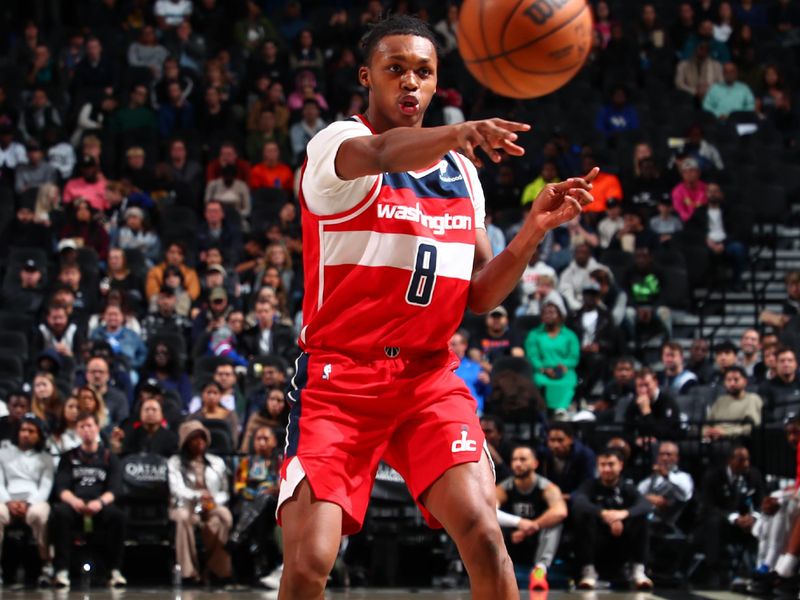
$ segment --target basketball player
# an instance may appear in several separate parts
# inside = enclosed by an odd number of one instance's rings
[[[359,71],[359,82],[370,91],[367,113],[328,126],[310,141],[300,187],[304,237],[305,296],[300,344],[304,351],[297,363],[278,510],[284,538],[284,564],[279,599],[322,599],[326,580],[336,558],[341,536],[357,532],[362,525],[378,462],[383,458],[401,474],[431,527],[443,526],[454,540],[470,577],[473,599],[518,599],[514,576],[496,516],[493,475],[472,397],[453,371],[459,363],[448,350],[448,340],[458,326],[466,307],[480,314],[495,308],[515,287],[532,254],[548,230],[574,218],[591,199],[591,181],[598,171],[544,188],[519,233],[495,259],[484,226],[484,197],[476,172],[478,147],[493,161],[500,161],[500,150],[519,157],[525,150],[513,142],[528,125],[495,119],[424,129],[421,122],[437,86],[437,41],[425,23],[407,16],[394,16],[378,24],[364,37],[364,64]]]
[[[536,474],[538,463],[534,450],[528,446],[518,446],[513,451],[511,461],[513,476],[499,483],[496,487],[498,521],[506,534],[507,548],[516,569],[529,569],[529,589],[535,591],[546,591],[550,588],[546,576],[557,551],[561,533],[561,523],[567,516],[568,512],[566,503],[558,487],[547,479]]]

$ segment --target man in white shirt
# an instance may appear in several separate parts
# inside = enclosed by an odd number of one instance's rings
[[[31,528],[43,563],[40,579],[49,582],[53,575],[53,569],[49,557],[49,550],[46,538],[48,521],[50,510],[48,499],[53,485],[54,467],[53,459],[45,449],[46,435],[44,425],[40,419],[31,413],[27,413],[21,420],[14,445],[7,446],[0,449],[0,553],[2,549],[2,544],[5,527],[14,522],[22,521]]]
[[[694,489],[694,482],[689,474],[680,470],[678,466],[679,458],[679,448],[674,442],[663,442],[659,445],[658,454],[651,475],[639,483],[637,487],[640,493],[655,506],[655,510],[652,521],[654,525],[673,528],[682,511],[693,495]]]

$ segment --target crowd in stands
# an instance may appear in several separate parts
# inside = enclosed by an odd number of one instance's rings
[[[26,523],[39,550],[42,581],[68,587],[75,534],[107,533],[105,561],[110,585],[125,586],[123,541],[131,532],[123,464],[144,453],[162,467],[178,575],[186,582],[226,582],[236,575],[231,558],[258,543],[254,571],[263,584],[275,588],[281,562],[273,518],[289,406],[285,394],[294,370],[304,289],[299,192],[306,143],[329,123],[365,111],[367,93],[357,84],[360,36],[387,12],[415,14],[430,23],[440,40],[439,87],[425,120],[431,126],[496,115],[533,123],[533,132],[519,137],[528,154],[485,165],[479,172],[487,200],[487,231],[496,255],[514,235],[543,186],[601,167],[592,202],[580,217],[547,235],[510,299],[483,316],[468,314],[449,345],[461,362],[458,372],[476,398],[497,472],[498,498],[516,567],[540,583],[562,558],[581,587],[591,588],[627,565],[627,578],[643,590],[671,558],[654,554],[650,537],[703,551],[703,575],[716,584],[755,571],[750,585],[790,585],[800,548],[786,548],[795,496],[752,465],[765,425],[777,425],[780,433],[769,460],[793,461],[800,405],[800,273],[789,273],[783,313],[766,312],[740,339],[694,339],[689,349],[674,339],[674,313],[693,310],[692,288],[711,285],[739,293],[748,287],[752,225],[776,200],[798,199],[800,8],[792,0],[594,1],[593,47],[586,65],[573,82],[547,98],[515,102],[492,94],[469,77],[457,52],[458,3],[414,1],[170,0],[119,2],[43,0],[3,11],[0,20],[0,247],[3,280],[0,314],[0,531]],[[732,547],[752,551],[754,563],[737,562]]]

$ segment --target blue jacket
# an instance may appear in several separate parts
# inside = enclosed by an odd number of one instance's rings
[[[469,389],[470,393],[476,400],[478,404],[478,415],[483,413],[485,398],[489,390],[489,386],[479,381],[478,377],[481,371],[480,364],[465,356],[461,361],[459,367],[455,370],[455,374],[463,380]]]
[[[133,331],[125,327],[113,334],[106,331],[105,326],[99,326],[91,332],[90,340],[99,340],[108,342],[115,354],[121,354],[127,358],[132,369],[139,369],[143,364],[147,355],[147,348],[139,336]]]
[[[540,453],[541,457],[539,470],[541,474],[559,487],[563,493],[571,494],[587,480],[594,478],[596,467],[596,458],[593,451],[574,438],[571,451],[565,462],[564,470],[560,473],[556,473],[554,456],[546,446]]]

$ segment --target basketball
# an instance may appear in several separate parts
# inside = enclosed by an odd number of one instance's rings
[[[592,15],[586,0],[465,0],[460,10],[457,32],[458,47],[467,68],[478,81],[498,94],[515,98],[534,98],[553,92],[569,81],[581,68],[592,47]]]

